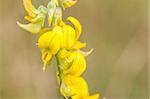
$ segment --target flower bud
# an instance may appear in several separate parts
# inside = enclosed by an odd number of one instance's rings
[[[18,22],[17,23],[21,28],[25,29],[25,30],[34,34],[39,33],[42,27],[44,26],[44,22],[47,11],[47,8],[43,6],[39,6],[38,10],[37,8],[36,10],[35,8],[32,4],[31,0],[24,0],[24,5],[26,12],[27,10],[28,16],[23,17],[26,19],[26,20],[30,22],[31,23],[26,24],[22,24]]]
[[[50,27],[52,24],[53,19],[55,10],[56,10],[56,5],[55,0],[51,0],[48,4],[47,6],[48,10],[48,23]]]
[[[52,26],[58,26],[58,25],[62,20],[62,9],[59,7],[57,7],[54,14],[52,21]]]
[[[62,7],[65,9],[70,7],[77,3],[77,0],[60,0]]]
[[[54,8],[51,8],[48,13],[48,23],[50,27],[52,24],[53,19],[55,10]]]

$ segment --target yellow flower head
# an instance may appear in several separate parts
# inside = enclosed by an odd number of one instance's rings
[[[70,24],[66,24],[62,19],[62,9],[59,5],[58,0],[52,0],[48,3],[47,7],[41,6],[39,6],[37,10],[33,5],[31,0],[23,0],[23,4],[26,11],[27,12],[27,16],[23,17],[30,23],[26,24],[22,24],[18,22],[17,23],[21,28],[25,29],[25,30],[34,34],[40,33],[40,36],[38,40],[38,47],[40,48],[42,55],[42,59],[44,64],[43,68],[44,72],[46,68],[49,64],[50,66],[51,61],[54,56],[56,57],[57,65],[58,70],[56,74],[58,82],[60,86],[60,91],[63,96],[67,99],[98,99],[99,95],[100,94],[97,94],[90,96],[88,89],[87,83],[86,82],[81,76],[85,70],[86,68],[86,63],[85,56],[89,55],[92,51],[86,52],[81,51],[80,49],[85,47],[87,45],[86,44],[79,41],[80,36],[82,31],[82,27],[80,23],[76,18],[72,17],[68,17],[67,20]],[[70,7],[74,5],[77,1],[78,0],[60,0],[60,2],[61,6],[65,9]],[[44,23],[46,16],[48,19],[48,27],[44,28]]]
[[[39,48],[45,48],[54,49],[55,50],[54,48],[55,48],[56,45],[57,47],[58,45],[56,52],[60,49],[59,48],[71,49],[75,49],[77,50],[81,48],[85,47],[86,44],[84,43],[79,42],[78,39],[80,35],[81,29],[80,30],[81,26],[79,25],[78,27],[77,24],[79,24],[76,19],[72,17],[75,20],[71,22],[75,24],[74,25],[75,29],[69,25],[64,24],[63,26],[56,26],[51,30],[47,32],[40,36],[38,43]],[[55,46],[49,46],[52,45],[50,44],[54,44]]]
[[[64,83],[63,81],[64,85],[60,87],[62,88],[60,89],[63,96],[67,97],[65,98],[72,97],[72,99],[83,99],[80,97],[85,97],[89,95],[88,91],[88,87],[85,81],[82,77],[76,77],[69,75],[65,75],[64,78]]]
[[[49,51],[52,55],[53,56],[61,49],[74,50],[78,50],[86,46],[86,44],[85,43],[81,43],[78,39],[81,33],[81,26],[79,22],[75,18],[71,17],[68,18],[73,25],[73,27],[62,22],[61,20],[60,26],[56,26],[51,30],[46,31],[46,32],[41,35],[38,41],[38,47],[41,49],[45,49]],[[81,75],[85,69],[86,67],[84,56],[80,53],[72,53],[69,58],[71,58],[68,60],[72,60],[74,59],[72,66],[69,66],[72,68],[70,68],[65,72],[68,73],[75,74],[77,76]],[[47,58],[42,58],[45,64],[49,63],[48,61],[52,60],[49,57],[48,59],[50,60],[44,60]],[[74,73],[77,71],[76,68],[78,68],[77,65],[79,65],[80,69],[81,70],[78,70],[78,73]],[[42,55],[43,57],[43,52]]]
[[[60,47],[60,37],[61,37],[59,33],[60,32],[51,31],[49,31],[41,35],[38,41],[38,46],[42,51],[42,59],[44,63],[44,67],[43,67],[45,71],[46,66],[45,68],[45,66],[49,64],[51,60],[52,56],[53,56],[59,51]]]
[[[44,24],[45,15],[47,12],[47,8],[46,8],[43,6],[41,6],[37,9],[33,6],[31,0],[23,0],[23,2],[25,9],[27,12],[28,16],[23,17],[28,21],[31,23],[26,24],[22,24],[18,22],[17,23],[19,26],[27,31],[36,34],[34,33],[39,33],[41,29]]]
[[[65,96],[66,99],[68,99],[70,97],[73,99],[97,99],[99,98],[99,94],[97,94],[90,96],[89,93],[87,84],[85,80],[81,77],[77,77],[69,75],[64,75],[64,80],[63,85],[62,85],[60,90],[63,96]]]
[[[68,52],[64,50],[63,50],[61,51],[60,52],[60,56],[62,59],[64,63],[64,74],[67,74],[75,76],[81,76],[85,70],[86,68],[86,63],[84,55],[78,51],[70,52]]]
[[[54,55],[57,53],[60,48],[60,38],[59,34],[53,31],[49,31],[47,32],[40,36],[40,37],[38,41],[38,47],[42,49],[47,49]]]

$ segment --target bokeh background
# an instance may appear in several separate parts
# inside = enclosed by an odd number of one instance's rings
[[[107,97],[104,99],[148,99],[148,0],[79,0],[79,2],[73,7],[69,9],[64,12],[64,18],[70,16],[74,16],[80,20],[83,26],[83,32],[81,37],[81,41],[87,42],[87,46],[86,51],[94,47],[94,52],[89,56],[87,58],[87,69],[83,76],[87,80],[89,87],[90,92],[93,93],[97,92],[101,94],[101,97]],[[23,17],[26,13],[24,10],[22,3],[22,0],[0,0],[0,99],[61,99],[58,91],[58,87],[56,83],[55,72],[56,70],[55,61],[51,66],[46,72],[42,72],[41,68],[42,64],[40,51],[37,47],[36,44],[38,36],[33,35],[21,29],[16,25],[16,21],[24,22]],[[32,0],[37,7],[40,4],[46,5],[49,0]]]

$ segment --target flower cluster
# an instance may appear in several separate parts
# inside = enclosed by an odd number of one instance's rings
[[[35,34],[39,33],[40,35],[39,39],[38,40],[38,46],[41,50],[43,63],[44,63],[43,68],[44,71],[50,64],[52,59],[56,57],[58,71],[56,73],[58,83],[60,87],[60,91],[63,96],[67,99],[98,99],[99,95],[100,94],[96,94],[91,96],[89,93],[87,84],[85,80],[81,77],[86,68],[86,60],[85,58],[92,50],[88,52],[84,52],[80,50],[86,46],[86,44],[79,41],[79,38],[82,31],[82,28],[80,23],[77,19],[73,17],[68,17],[64,22],[62,19],[62,8],[65,9],[70,7],[76,3],[78,1],[74,0],[60,0],[60,4],[61,6],[60,8],[58,0],[52,0],[48,3],[47,7],[41,6],[37,9],[32,4],[31,0],[23,0],[24,7],[28,14],[29,15],[24,18],[30,23],[26,24],[22,24],[18,22],[17,23],[20,27],[31,33]],[[46,17],[47,17],[48,22],[49,26],[48,27],[44,27],[44,25]]]

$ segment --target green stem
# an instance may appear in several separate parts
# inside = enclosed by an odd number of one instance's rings
[[[63,72],[61,60],[58,55],[57,53],[55,56],[56,57],[57,65],[58,73],[60,74],[58,74],[60,82],[60,86],[62,84],[63,76]]]

